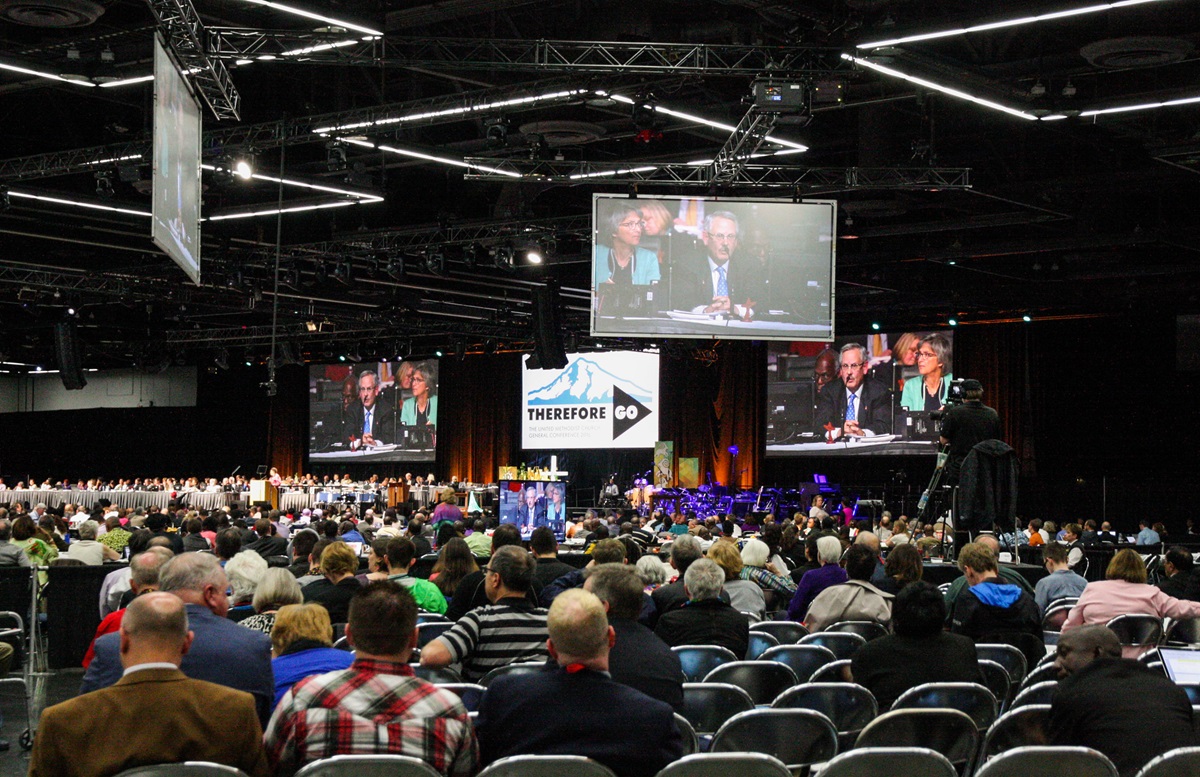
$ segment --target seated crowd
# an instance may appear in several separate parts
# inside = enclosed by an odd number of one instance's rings
[[[453,512],[369,515],[222,511],[120,511],[73,522],[36,508],[0,510],[0,565],[44,565],[59,557],[94,565],[125,555],[131,563],[107,575],[98,604],[102,620],[86,656],[80,696],[45,710],[34,741],[30,775],[109,775],[140,764],[204,760],[232,765],[252,775],[292,775],[309,763],[338,754],[392,753],[418,757],[443,774],[469,776],[502,757],[525,754],[582,754],[608,766],[619,776],[650,777],[685,753],[685,739],[673,715],[686,709],[681,646],[724,647],[738,659],[758,658],[750,643],[764,621],[792,620],[815,634],[851,621],[878,623],[878,634],[857,649],[837,679],[866,687],[884,712],[907,691],[926,683],[985,683],[975,645],[1000,643],[1018,648],[1031,672],[1054,649],[1059,678],[1044,742],[1095,747],[1130,776],[1156,754],[1194,743],[1192,708],[1184,691],[1140,660],[1105,624],[1118,615],[1141,612],[1159,618],[1200,618],[1200,577],[1186,548],[1166,552],[1163,581],[1151,586],[1143,558],[1131,548],[1116,552],[1102,581],[1089,583],[1073,569],[1071,551],[1084,529],[1069,523],[1062,541],[1036,526],[1047,574],[1032,587],[1024,574],[1000,560],[1000,542],[986,533],[957,552],[958,578],[943,591],[923,580],[923,560],[940,551],[942,528],[889,520],[835,530],[829,518],[813,520],[799,513],[785,525],[670,516],[587,515],[571,528],[591,559],[583,569],[562,561],[551,530],[536,529],[526,549],[516,528]],[[1048,648],[1042,618],[1063,601],[1071,605],[1055,648]],[[101,730],[138,733],[117,738],[93,759],[76,757]],[[487,684],[473,721],[457,681]],[[433,551],[437,559],[423,576],[413,574],[419,559]],[[444,622],[431,639],[417,624]],[[528,672],[501,672],[517,663],[537,665]],[[363,566],[351,543],[363,543]],[[136,725],[153,715],[155,728]]]

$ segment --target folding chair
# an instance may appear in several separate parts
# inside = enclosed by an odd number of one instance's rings
[[[775,637],[780,645],[794,644],[809,634],[808,629],[801,624],[793,621],[763,621],[750,626],[750,631],[768,633]]]
[[[700,752],[699,740],[696,732],[686,717],[677,712],[674,715],[675,721],[681,735],[684,746],[683,756],[695,754]]]
[[[1053,697],[1057,690],[1058,682],[1049,680],[1026,687],[1017,694],[1012,703],[1011,708],[1015,709],[1027,705],[1048,705],[1052,703]]]
[[[520,662],[498,667],[486,673],[483,678],[479,680],[479,685],[486,687],[498,678],[510,676],[536,673],[546,670],[546,662]]]
[[[1011,681],[1008,672],[999,663],[989,660],[981,659],[977,661],[984,680],[984,684],[994,695],[1002,710],[1007,706],[1015,686]]]
[[[775,699],[771,706],[778,709],[794,708],[811,709],[821,713],[830,719],[838,733],[840,751],[850,749],[861,730],[878,715],[878,705],[870,691],[864,687],[853,683],[806,683],[786,690]]]
[[[708,673],[721,664],[738,660],[737,656],[727,648],[711,645],[683,645],[672,647],[672,651],[679,657],[684,675],[688,682],[701,682]]]
[[[427,763],[414,757],[400,755],[382,754],[380,755],[336,755],[310,763],[304,767],[297,773],[296,777],[432,777],[440,773]]]
[[[1000,664],[1008,673],[1011,685],[1017,685],[1021,683],[1028,671],[1027,659],[1022,651],[1012,645],[996,643],[983,643],[976,645],[976,654],[978,659],[993,661]]]
[[[451,692],[458,696],[466,708],[469,712],[477,711],[486,689],[483,685],[470,683],[444,683],[437,686],[443,690]]]
[[[464,681],[457,671],[444,667],[427,667],[416,665],[412,667],[416,676],[429,682],[437,685],[446,684],[459,684]]]
[[[887,635],[888,631],[882,624],[872,621],[865,621],[854,620],[835,623],[826,628],[824,632],[839,633],[852,633],[861,636],[868,641]]]
[[[1019,687],[1019,692],[1042,682],[1053,681],[1057,682],[1059,678],[1059,672],[1057,667],[1051,662],[1047,662],[1029,673]]]
[[[856,740],[855,749],[883,747],[926,747],[939,753],[952,763],[962,773],[966,773],[978,748],[979,736],[977,725],[966,713],[951,709],[933,709],[911,708],[892,710],[881,714],[865,727]]]
[[[733,775],[740,777],[792,777],[791,773],[785,765],[776,758],[760,753],[740,752],[742,753],[705,753],[685,756],[662,769],[655,777],[729,777]]]
[[[832,682],[845,682],[843,670],[848,669],[852,662],[848,659],[844,659],[829,663],[821,667],[809,678],[809,682],[817,683]]]
[[[751,710],[755,708],[754,700],[742,688],[726,683],[684,683],[683,688],[684,701],[681,713],[697,733],[702,751],[707,749],[708,742],[721,725],[737,713]]]
[[[962,711],[970,717],[980,731],[985,731],[998,717],[998,705],[996,699],[986,687],[975,683],[926,683],[910,689],[901,695],[892,706],[892,710],[911,708],[942,708]]]
[[[866,644],[866,639],[859,634],[846,632],[835,632],[825,631],[808,635],[800,640],[800,644],[813,644],[825,647],[833,652],[838,659],[850,659],[859,648]]]
[[[791,668],[800,682],[805,682],[820,668],[836,660],[834,654],[826,648],[816,645],[787,644],[770,648],[760,656],[759,660],[774,661],[784,664]]]
[[[1115,632],[1123,647],[1139,649],[1143,652],[1158,645],[1162,640],[1163,636],[1163,620],[1157,616],[1146,614],[1132,613],[1118,616],[1106,622],[1106,627]]]
[[[895,777],[899,775],[906,777],[956,777],[955,767],[942,755],[926,748],[911,747],[856,749],[839,755],[827,763],[820,773],[820,777]]]
[[[975,773],[975,777],[1061,777],[1066,774],[1072,777],[1118,777],[1117,770],[1110,760],[1098,751],[1084,747],[1031,747],[1018,748],[1000,754],[986,763]]]
[[[1136,777],[1192,777],[1200,773],[1200,747],[1184,747],[1172,750],[1153,758],[1137,773]]]
[[[570,755],[518,755],[499,759],[481,771],[476,777],[561,777],[567,773],[575,777],[615,777],[614,773],[607,767],[586,757]]]
[[[442,621],[435,621],[417,624],[417,648],[423,648],[431,641],[453,627],[455,623],[451,621],[444,620]]]
[[[248,777],[246,773],[234,767],[210,762],[194,761],[179,763],[140,766],[119,773],[116,777]]]
[[[1165,643],[1169,645],[1182,646],[1189,646],[1200,645],[1200,619],[1194,618],[1173,621],[1165,637]]]
[[[774,756],[793,770],[816,763],[828,762],[837,752],[837,733],[831,721],[820,713],[805,709],[758,709],[737,714],[725,722],[712,738],[711,752],[756,752]]]
[[[767,650],[773,647],[779,646],[779,642],[777,638],[771,634],[764,632],[751,631],[749,634],[748,645],[746,656],[746,660],[756,660]]]
[[[746,691],[757,705],[768,705],[784,691],[797,684],[798,680],[794,672],[786,665],[773,661],[734,661],[717,667],[704,678],[704,683],[728,683],[739,687]]]
[[[1030,704],[1012,709],[998,718],[988,730],[985,737],[982,754],[985,759],[1016,748],[1030,746],[1046,746],[1049,742],[1048,726],[1049,722],[1050,704]]]

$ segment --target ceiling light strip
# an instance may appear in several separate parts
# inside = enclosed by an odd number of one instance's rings
[[[1188,97],[1171,100],[1126,106],[1087,110],[1080,113],[1079,117],[1090,117],[1128,112],[1147,110],[1191,104],[1200,103],[1200,97]]]
[[[8,193],[9,197],[23,198],[58,204],[103,211],[120,213],[137,216],[150,217],[151,213],[147,211],[141,211],[119,207],[55,197],[14,190],[10,189]]]
[[[381,197],[370,200],[357,200],[351,201],[343,200],[330,202],[253,211],[222,214],[207,217],[207,221],[217,221],[302,212],[364,204],[375,202],[382,202]]]
[[[610,170],[587,173],[575,174],[570,175],[569,179],[573,180],[605,177],[609,177],[626,174],[648,172],[656,170],[656,166],[644,166],[642,167]]]
[[[412,150],[399,148],[381,144],[377,145],[370,142],[352,138],[340,138],[345,142],[362,147],[377,149],[403,156],[469,169],[475,169],[514,178],[523,178],[520,173],[468,162],[458,159],[437,156]]]
[[[246,2],[275,9],[287,13],[323,22],[332,25],[374,36],[383,36],[383,32],[341,20],[325,16],[284,4],[266,0],[246,0]]]
[[[509,107],[565,98],[588,93],[586,89],[572,89],[537,95],[514,98],[475,105],[458,107],[440,110],[354,123],[316,128],[312,132],[323,135],[336,132],[401,123],[419,121],[457,115],[475,114]]]
[[[674,117],[684,121],[709,127],[732,133],[736,130],[736,126],[681,111],[675,110],[657,103],[647,103],[655,112]],[[771,135],[764,137],[765,142],[787,147],[798,153],[808,151],[808,146]],[[635,104],[635,100],[619,94],[610,94],[609,98],[617,102],[631,105]]]
[[[108,88],[119,87],[141,83],[150,82],[154,80],[154,74],[150,74],[107,82],[99,84],[100,88]]]
[[[1021,17],[1012,19],[969,26],[866,43],[857,44],[857,49],[871,49],[937,39],[1018,26],[1117,9],[1161,1],[1159,0],[1119,0],[1118,2],[1102,3],[1083,7]]]
[[[351,196],[367,200],[382,200],[378,195],[293,179],[281,178],[259,173],[252,173],[249,178],[274,183],[281,183],[285,185],[342,195]],[[202,169],[209,171],[217,171],[217,167],[210,164],[201,164]]]
[[[62,77],[58,75],[22,67],[5,63],[0,63],[0,69],[35,76],[46,79],[53,80],[75,85],[89,87],[94,87],[97,85],[89,81]]]
[[[842,58],[877,72],[907,81],[941,93],[974,103],[1015,117],[1030,120],[1038,120],[1036,116],[1001,104],[996,102],[972,95],[957,89],[940,84],[887,67],[867,60],[843,53]]]
[[[326,51],[358,44],[360,40],[346,40],[341,41],[315,45],[303,48],[289,50],[281,52],[279,56],[296,56]]]

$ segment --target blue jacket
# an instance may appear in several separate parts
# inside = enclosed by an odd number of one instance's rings
[[[275,682],[274,706],[278,704],[279,700],[296,682],[309,676],[347,669],[353,662],[355,653],[331,647],[316,647],[310,649],[284,654],[272,660]]]
[[[265,727],[273,707],[274,682],[271,664],[271,642],[267,635],[251,630],[225,618],[219,617],[203,606],[187,603],[186,608],[190,628],[195,634],[190,650],[184,657],[180,668],[188,677],[251,693],[254,697],[260,721]],[[124,675],[119,653],[120,633],[116,632],[101,637],[95,641],[95,657],[86,672],[80,688],[80,694],[115,685]]]

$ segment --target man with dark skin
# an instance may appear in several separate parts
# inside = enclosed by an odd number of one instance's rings
[[[814,377],[816,388],[818,393],[838,376],[837,353],[830,349],[824,349],[816,358],[814,365]]]

